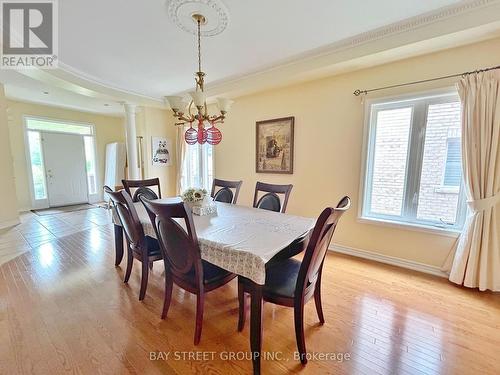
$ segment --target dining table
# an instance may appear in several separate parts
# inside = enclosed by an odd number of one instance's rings
[[[250,345],[254,374],[260,374],[261,366],[262,328],[262,292],[266,277],[266,265],[280,258],[290,257],[299,253],[305,249],[310,234],[315,224],[315,219],[227,203],[213,202],[216,206],[216,212],[208,215],[193,215],[193,220],[199,244],[202,259],[220,267],[237,275],[249,279],[251,303],[250,316]],[[155,230],[144,206],[140,201],[133,204],[143,227],[145,235],[156,238]],[[123,232],[116,214],[113,217],[117,266],[121,261],[123,254]],[[179,202],[181,198],[166,198],[154,201],[161,203],[172,203]]]

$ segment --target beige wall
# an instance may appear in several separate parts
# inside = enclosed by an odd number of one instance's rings
[[[97,171],[99,180],[98,187],[101,188],[103,184],[105,163],[105,145],[112,142],[125,142],[124,123],[123,118],[76,111],[54,107],[22,102],[8,100],[9,114],[10,141],[12,152],[16,188],[20,210],[26,210],[31,208],[31,200],[29,188],[28,166],[26,158],[23,128],[23,116],[28,115],[79,122],[90,123],[95,126],[96,138],[97,160],[98,169]]]
[[[11,147],[9,141],[9,130],[7,116],[7,102],[4,93],[4,87],[0,83],[0,182],[0,195],[2,202],[0,212],[0,229],[18,223],[19,220],[16,193],[14,179],[14,174],[12,160]]]
[[[176,164],[175,157],[176,129],[174,125],[174,119],[170,110],[165,110],[157,108],[142,107],[137,114],[137,136],[143,136],[143,142],[144,148],[143,152],[145,175],[146,178],[152,178],[159,177],[162,191],[162,197],[175,195],[176,185]],[[172,166],[153,166],[152,162],[151,137],[164,137],[170,139],[172,143],[172,156],[174,160]]]
[[[456,239],[452,237],[370,224],[362,224],[357,221],[363,133],[363,106],[360,99],[351,94],[356,89],[365,89],[466,71],[488,66],[497,65],[500,61],[500,38],[485,42],[350,73],[244,97],[237,98],[225,124],[221,126],[224,138],[221,144],[216,147],[216,176],[225,179],[240,179],[244,181],[240,195],[240,203],[250,205],[256,180],[274,183],[290,183],[294,184],[287,212],[316,217],[325,206],[334,206],[343,195],[348,194],[353,200],[353,207],[342,221],[335,239],[336,244],[369,251],[435,266],[441,265]],[[293,175],[255,174],[255,121],[295,115],[295,155]],[[449,80],[381,92],[377,96],[385,96],[450,86],[456,81]]]

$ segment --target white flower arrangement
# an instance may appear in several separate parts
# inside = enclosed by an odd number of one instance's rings
[[[182,194],[182,198],[184,202],[193,203],[200,203],[204,200],[207,195],[207,191],[205,189],[201,189],[189,188]]]
[[[189,188],[181,196],[183,200],[191,209],[194,214],[203,216],[206,215],[217,214],[217,208],[215,204],[207,196],[207,192],[205,189],[201,189]]]

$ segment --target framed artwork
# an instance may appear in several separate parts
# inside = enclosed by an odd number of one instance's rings
[[[294,132],[294,117],[281,118],[256,122],[256,173],[270,173],[293,174]]]
[[[172,166],[172,159],[173,155],[172,150],[172,143],[170,139],[159,137],[152,137],[151,143],[152,147],[151,146],[152,152],[152,165],[157,166]]]

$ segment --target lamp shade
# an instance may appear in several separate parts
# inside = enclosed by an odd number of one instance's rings
[[[229,112],[230,109],[234,101],[227,98],[217,98],[217,104],[220,111]]]
[[[176,111],[183,109],[185,106],[184,100],[182,96],[167,96],[166,95],[165,100],[173,110],[178,110]]]
[[[204,106],[205,102],[205,96],[204,92],[200,91],[194,91],[189,93],[192,98],[194,103],[196,107]]]

